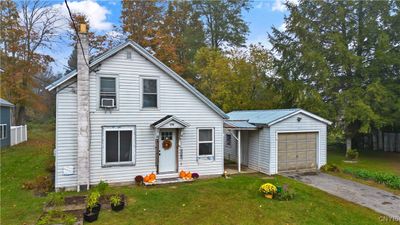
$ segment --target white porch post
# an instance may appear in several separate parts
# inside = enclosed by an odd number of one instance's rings
[[[238,165],[238,171],[240,174],[241,170],[241,132],[242,131],[238,130],[238,161],[237,159]]]

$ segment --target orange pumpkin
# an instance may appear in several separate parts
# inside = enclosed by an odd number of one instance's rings
[[[191,179],[192,177],[192,176],[191,172],[187,172],[186,175],[186,179]]]
[[[156,175],[152,172],[149,176],[150,180],[155,180],[156,179]]]
[[[144,178],[144,182],[149,182],[149,175],[146,175]]]
[[[179,174],[180,179],[181,178],[184,178],[186,175],[186,171],[185,173],[182,169]]]

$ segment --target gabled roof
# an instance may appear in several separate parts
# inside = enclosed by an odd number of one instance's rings
[[[0,99],[0,106],[13,107],[14,107],[14,105],[6,100],[5,100],[1,98]]]
[[[152,126],[150,127],[159,128],[172,121],[176,121],[174,122],[178,123],[184,127],[188,127],[189,125],[188,123],[184,121],[179,119],[176,117],[172,115],[168,115],[164,117],[157,121],[150,125]]]
[[[293,109],[287,109],[265,110],[254,110],[234,111],[227,114],[231,120],[246,120],[250,123],[255,124],[260,124],[270,126],[290,117],[298,114],[302,113],[313,118],[329,125],[333,123],[325,119],[302,109],[295,108]]]
[[[90,68],[97,65],[106,59],[116,54],[123,49],[129,46],[138,52],[138,53],[151,62],[160,69],[170,76],[187,89],[212,109],[223,118],[228,118],[226,114],[207,98],[192,86],[185,80],[180,76],[164,64],[152,55],[142,47],[136,43],[132,41],[128,41],[121,44],[109,50],[90,61]],[[73,70],[58,80],[46,87],[46,89],[50,91],[56,88],[62,84],[66,82],[77,75],[77,71]]]

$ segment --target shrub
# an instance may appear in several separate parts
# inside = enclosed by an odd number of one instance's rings
[[[288,201],[293,199],[295,194],[289,187],[287,184],[284,184],[280,193],[279,191],[276,196],[277,199],[283,201]]]
[[[120,204],[122,200],[121,196],[118,194],[114,194],[116,195],[112,195],[110,198],[110,201],[113,206],[117,206],[120,205]]]
[[[350,160],[357,160],[359,156],[359,155],[358,151],[355,149],[348,149],[346,152],[346,158]]]
[[[143,176],[139,175],[135,177],[135,181],[137,185],[141,185],[142,184],[144,179]]]
[[[53,192],[49,194],[50,199],[49,202],[52,206],[60,206],[64,204],[64,193],[62,192]]]
[[[109,184],[105,181],[101,180],[97,186],[96,185],[96,190],[101,194],[99,195],[103,195],[108,188]]]
[[[390,173],[380,172],[370,171],[363,169],[357,169],[347,168],[343,170],[345,171],[344,172],[352,175],[358,178],[364,179],[367,180],[372,180],[378,183],[383,184],[393,189],[400,189],[400,176],[395,175]]]
[[[191,175],[193,179],[198,179],[199,178],[199,174],[197,173],[192,173]]]
[[[334,164],[327,164],[323,166],[320,169],[321,171],[326,172],[340,172],[340,170],[338,166]]]
[[[100,194],[98,191],[92,191],[87,197],[87,198],[86,202],[87,200],[86,206],[89,211],[92,212],[92,209],[97,206],[99,202]]]
[[[38,176],[32,181],[28,181],[23,183],[22,188],[28,190],[33,190],[36,195],[43,195],[53,190],[53,184],[52,179],[48,176]]]

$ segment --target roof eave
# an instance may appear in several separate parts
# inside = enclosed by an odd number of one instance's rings
[[[280,122],[292,116],[296,115],[300,113],[302,113],[310,117],[320,121],[327,124],[327,125],[331,125],[332,123],[332,122],[316,115],[306,111],[302,109],[300,109],[298,110],[293,112],[289,114],[274,120],[268,123],[267,126],[270,127],[275,124]]]

